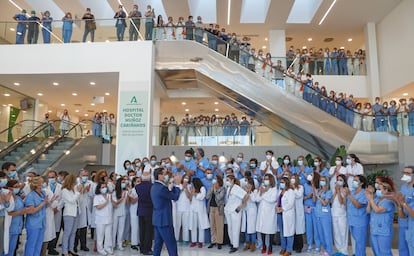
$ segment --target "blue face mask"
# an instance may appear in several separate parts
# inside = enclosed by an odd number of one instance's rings
[[[126,183],[121,183],[121,188],[124,189],[126,188]]]
[[[252,169],[256,168],[256,164],[250,164],[250,168]]]
[[[13,188],[13,194],[18,195],[20,192],[20,188]]]
[[[88,177],[86,176],[82,176],[81,181],[82,183],[86,183],[88,181]]]
[[[280,183],[280,189],[285,189],[286,185],[285,183]]]
[[[207,174],[206,176],[208,180],[212,180],[213,176],[213,174]]]
[[[185,159],[186,162],[189,162],[191,159],[191,157],[186,156]]]
[[[320,181],[320,186],[322,187],[326,186],[326,182],[324,181]]]
[[[375,194],[377,194],[375,195],[380,198],[384,195],[383,194],[381,190],[376,190]]]
[[[166,163],[165,166],[167,168],[171,167],[171,164],[170,163]]]
[[[211,164],[215,166],[216,164],[217,166],[217,161],[216,160],[212,160],[211,163]]]
[[[343,187],[344,183],[343,181],[337,181],[337,185],[341,187]]]
[[[155,161],[157,160],[151,160],[151,165],[154,166],[155,166],[157,162]]]
[[[100,190],[102,194],[106,194],[108,190],[107,188],[101,188],[101,190]]]
[[[54,178],[49,178],[48,180],[49,184],[54,185],[56,184],[56,179]]]
[[[12,179],[14,179],[17,174],[17,172],[15,171],[11,171],[10,173],[9,171],[8,177]]]
[[[355,189],[359,187],[359,182],[357,181],[353,181],[352,183],[352,187]]]
[[[375,183],[374,186],[377,191],[379,188],[379,184],[377,183]]]
[[[165,175],[163,181],[165,183],[167,183],[169,180],[169,176],[167,175]]]
[[[0,182],[0,187],[5,187],[8,181],[7,179],[1,179]]]
[[[320,165],[320,163],[318,162],[314,162],[314,166],[317,167],[321,166]]]

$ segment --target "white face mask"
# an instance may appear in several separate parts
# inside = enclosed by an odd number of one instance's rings
[[[308,181],[312,181],[313,180],[313,176],[312,175],[308,175],[307,178]]]
[[[266,159],[269,160],[271,160],[272,156],[270,155],[266,155]]]
[[[401,181],[408,183],[412,181],[412,176],[405,174],[404,174],[401,179]]]
[[[341,166],[342,165],[342,161],[338,160],[335,161],[336,166]]]
[[[292,178],[293,179],[290,179],[291,184],[295,184],[296,183],[296,179]]]
[[[265,186],[269,186],[270,182],[269,180],[264,180],[264,184]]]

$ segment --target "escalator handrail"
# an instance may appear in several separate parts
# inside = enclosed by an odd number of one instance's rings
[[[24,122],[30,122],[39,123],[39,127],[40,126],[44,123],[40,121],[27,119],[28,120],[23,120],[18,122],[11,126],[0,131],[0,135],[4,133],[9,131],[9,130],[14,128],[16,126],[20,125]]]

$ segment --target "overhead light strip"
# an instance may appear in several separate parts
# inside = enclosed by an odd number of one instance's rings
[[[230,25],[231,8],[231,0],[228,0],[228,4],[227,17],[227,25]]]
[[[334,0],[324,15],[320,21],[318,25],[321,25],[323,23],[327,16],[330,12],[334,5],[336,4],[337,0]]]

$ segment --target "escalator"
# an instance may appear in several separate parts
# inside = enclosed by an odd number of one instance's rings
[[[214,97],[253,118],[315,155],[321,156],[325,159],[330,159],[340,145],[344,145],[348,151],[358,154],[364,163],[398,163],[397,136],[383,132],[367,132],[359,131],[318,108],[280,88],[267,80],[250,71],[220,54],[200,44],[190,41],[156,41],[155,46],[155,69],[167,92],[174,90],[204,90]]]

